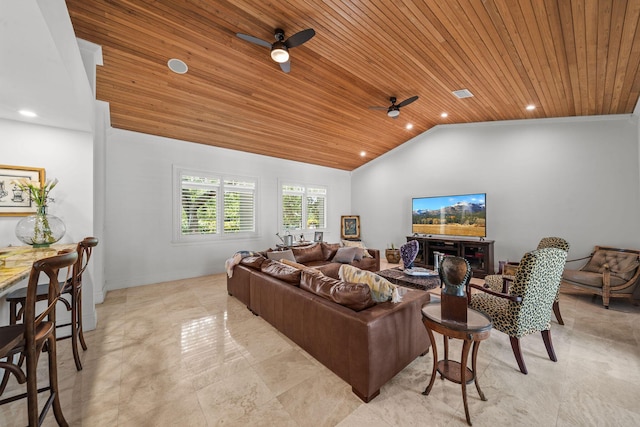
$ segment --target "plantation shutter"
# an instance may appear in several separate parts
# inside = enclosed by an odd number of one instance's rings
[[[307,229],[322,229],[326,228],[326,223],[325,219],[326,215],[326,195],[327,191],[326,188],[317,188],[309,187],[307,190],[307,197],[306,201],[307,205]]]
[[[255,193],[256,185],[254,181],[224,180],[224,233],[255,232]]]
[[[303,228],[303,201],[304,187],[291,185],[283,185],[282,190],[282,223],[281,225],[283,230],[299,230]]]
[[[219,190],[220,180],[210,178],[181,175],[181,231],[183,235],[206,234],[217,234],[217,201]]]

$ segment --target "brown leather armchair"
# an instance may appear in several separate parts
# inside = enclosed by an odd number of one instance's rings
[[[638,285],[640,276],[640,250],[595,246],[593,253],[588,257],[567,261],[568,262],[576,261],[589,258],[588,262],[578,270],[565,269],[562,278],[562,283],[590,290],[596,295],[601,295],[604,307],[608,309],[610,298],[615,297],[628,297],[636,306],[640,297],[640,286]]]

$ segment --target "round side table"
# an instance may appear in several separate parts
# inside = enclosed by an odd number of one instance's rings
[[[482,401],[487,400],[481,390],[476,377],[476,363],[478,350],[480,342],[489,337],[492,326],[490,318],[479,311],[467,308],[467,323],[448,321],[441,318],[441,303],[427,303],[422,308],[423,323],[428,333],[433,351],[434,360],[431,380],[422,395],[428,395],[433,387],[437,371],[444,378],[461,385],[464,406],[467,423],[472,426],[468,408],[466,385],[474,382]],[[448,338],[463,339],[461,362],[451,361],[448,356]],[[443,335],[444,341],[444,359],[438,362],[437,347],[433,332],[437,332]],[[472,369],[467,368],[469,351],[473,341],[472,362]]]

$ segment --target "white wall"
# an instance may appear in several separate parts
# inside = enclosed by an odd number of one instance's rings
[[[59,183],[50,194],[56,200],[49,205],[49,213],[60,217],[66,225],[66,233],[60,242],[65,243],[76,242],[87,236],[93,235],[93,138],[91,133],[64,129],[0,119],[0,164],[9,165],[38,167],[45,168],[47,178],[57,178]],[[90,274],[83,283],[85,287],[83,294],[84,322],[87,330],[95,326],[95,311],[93,301],[93,287]],[[0,246],[15,245],[24,245],[15,237],[15,226],[22,217],[0,217]],[[0,306],[0,324],[8,321],[3,302]]]
[[[277,244],[278,179],[288,179],[309,184],[320,184],[328,186],[329,194],[327,204],[328,229],[324,235],[325,241],[338,241],[340,237],[340,216],[350,214],[350,172],[180,141],[110,128],[106,148],[106,208],[105,223],[106,245],[105,273],[107,290],[224,272],[224,260],[239,250],[262,250]],[[259,238],[194,244],[172,243],[173,197],[172,165],[193,169],[254,177],[259,179],[257,226],[261,234]]]
[[[535,248],[540,238],[546,236],[562,236],[571,243],[570,259],[589,254],[595,244],[639,248],[640,228],[638,218],[640,208],[638,116],[619,116],[535,120],[439,126],[419,136],[353,172],[352,177],[352,211],[361,216],[365,238],[369,239],[372,247],[385,248],[389,243],[402,244],[411,233],[411,197],[487,192],[487,238],[495,240],[495,262],[506,259],[517,260],[525,252]]]

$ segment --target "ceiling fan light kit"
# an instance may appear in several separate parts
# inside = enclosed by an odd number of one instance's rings
[[[287,49],[282,42],[275,42],[271,50],[271,57],[275,62],[280,63],[286,63],[289,59],[289,54]],[[275,46],[279,43],[282,46]]]
[[[315,31],[312,29],[306,29],[297,33],[285,40],[284,30],[278,28],[274,30],[274,36],[276,40],[273,44],[250,35],[240,33],[236,33],[236,36],[246,41],[266,47],[270,48],[270,55],[273,61],[279,63],[282,71],[286,73],[290,72],[290,61],[289,49],[300,45],[308,41],[315,35]]]
[[[401,102],[396,105],[397,98],[393,96],[389,98],[391,105],[387,107],[373,106],[375,107],[369,107],[369,109],[387,110],[387,116],[394,119],[398,119],[400,112],[400,108],[410,104],[418,99],[418,95],[408,98]]]

